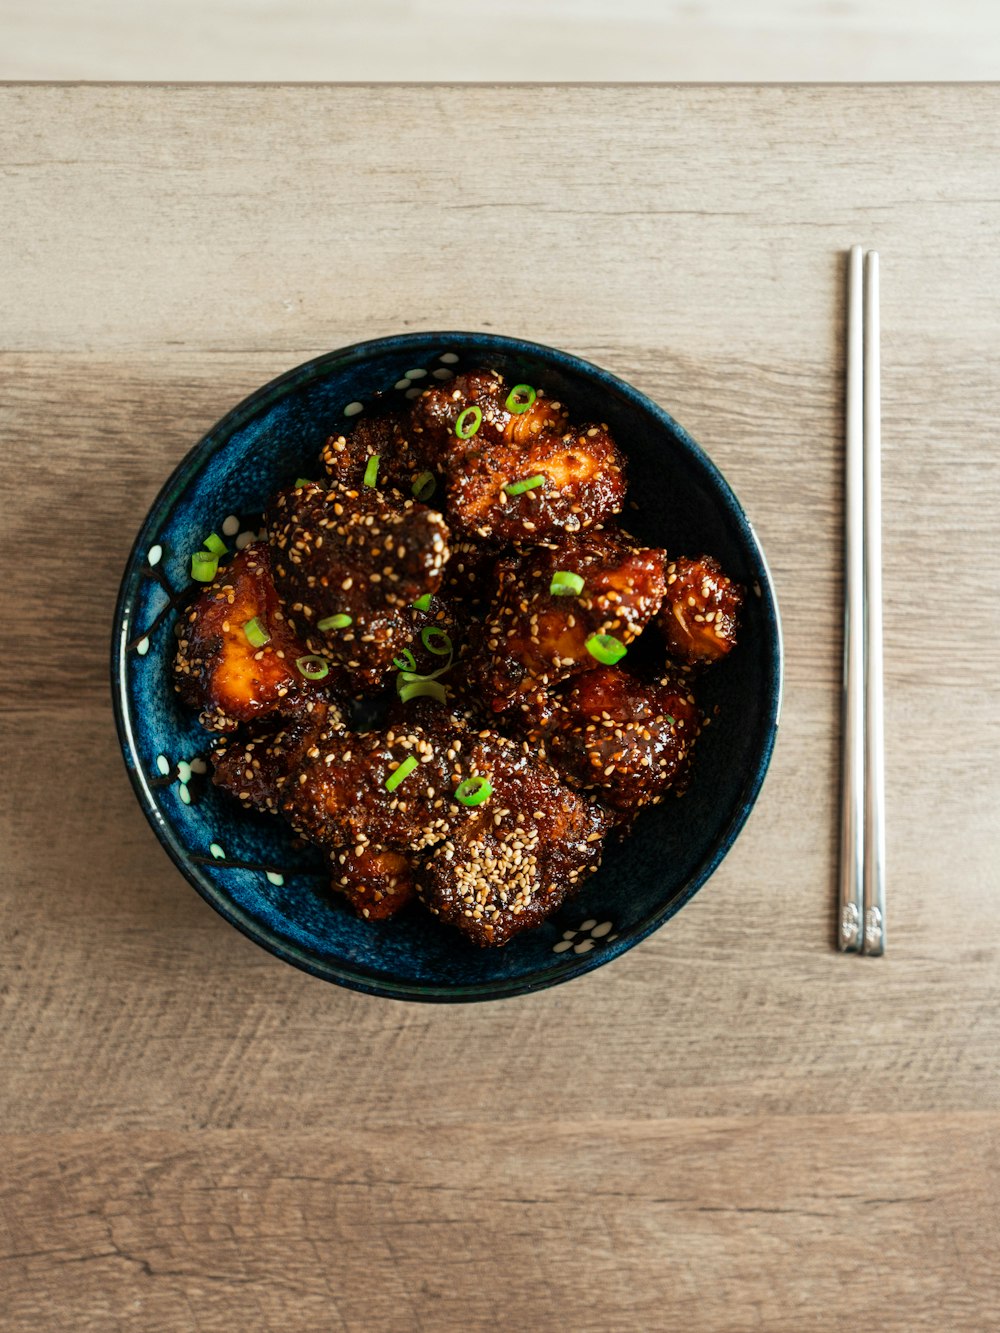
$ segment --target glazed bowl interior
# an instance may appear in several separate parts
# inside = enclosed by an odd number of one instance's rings
[[[535,990],[567,979],[618,956],[668,919],[705,882],[731,845],[755,801],[771,753],[780,705],[781,647],[776,605],[764,557],[739,503],[709,460],[672,418],[637,391],[594,365],[553,349],[493,334],[406,334],[357,345],[302,365],[258,391],[222,420],[183,460],[152,506],[127,564],[116,614],[112,669],[116,713],[125,761],[143,809],[164,846],[189,881],[222,915],[271,952],[321,977],[371,993],[409,999],[462,1000],[493,998]],[[677,553],[714,555],[748,591],[738,647],[700,681],[697,699],[712,721],[697,745],[688,794],[643,811],[627,841],[608,840],[602,868],[549,922],[498,950],[479,950],[417,907],[381,924],[359,920],[328,891],[320,855],[299,845],[278,818],[243,811],[232,798],[214,788],[203,769],[212,740],[174,694],[170,674],[178,609],[189,595],[189,556],[212,530],[243,543],[260,527],[262,511],[273,493],[300,476],[319,476],[317,456],[329,433],[349,427],[352,415],[379,390],[404,395],[452,372],[483,364],[498,368],[513,382],[535,383],[569,404],[574,419],[606,421],[628,458],[630,504],[621,521],[639,540]]]

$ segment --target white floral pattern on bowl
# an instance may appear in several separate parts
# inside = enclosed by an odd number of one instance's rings
[[[617,935],[613,933],[613,923],[609,920],[599,921],[595,918],[587,918],[578,928],[564,931],[561,939],[553,947],[552,952],[559,954],[571,950],[578,955],[591,951],[599,943],[609,943],[616,939]]]

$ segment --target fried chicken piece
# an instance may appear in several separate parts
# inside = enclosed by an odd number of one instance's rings
[[[459,442],[454,432],[458,419],[467,408],[474,406],[480,409],[483,418],[476,437],[489,442],[524,443],[540,433],[562,434],[568,426],[568,411],[561,402],[551,400],[543,390],[537,390],[536,400],[527,409],[516,412],[505,406],[511,391],[502,375],[496,370],[477,369],[457,376],[444,385],[425,389],[414,404],[411,416],[411,435],[423,443],[418,445],[425,459],[443,461],[444,455]]]
[[[744,598],[744,589],[725,575],[717,561],[708,555],[697,558],[677,557],[667,565],[666,596],[657,621],[672,656],[685,663],[709,663],[726,655],[735,644],[738,614]]]
[[[257,542],[238,552],[192,605],[182,626],[174,667],[174,688],[186,705],[199,710],[199,722],[210,731],[231,732],[239,725],[269,716],[291,716],[301,711],[307,703],[323,697],[324,691],[301,675],[294,663],[309,651],[284,614],[272,578],[268,546]],[[244,627],[253,620],[271,637],[261,648],[251,644]]]
[[[509,388],[496,371],[473,371],[437,388],[428,389],[414,402],[413,431],[429,438],[439,455],[438,466],[446,478],[447,514],[457,533],[506,543],[538,540],[555,531],[579,531],[621,511],[626,487],[623,457],[603,424],[569,429],[565,406],[540,394],[527,412],[513,413],[505,407]],[[454,434],[459,417],[470,408],[478,408],[483,417],[474,433],[463,440]],[[506,487],[539,477],[543,480],[522,493],[510,494]]]
[[[359,853],[353,848],[334,849],[330,855],[333,872],[331,887],[346,898],[359,916],[369,920],[383,920],[393,915],[414,898],[415,890],[412,865],[409,859],[397,851],[367,846]]]
[[[497,591],[487,616],[483,636],[488,657],[478,664],[476,674],[494,711],[504,711],[513,702],[571,676],[596,669],[601,664],[586,646],[594,634],[611,635],[627,646],[657,611],[665,592],[664,551],[632,545],[624,533],[593,532],[536,547],[524,555],[505,558],[496,563]],[[580,594],[558,595],[550,590],[556,572],[577,575],[585,583]]]
[[[409,501],[397,509],[374,489],[326,491],[313,484],[278,494],[267,516],[276,585],[285,607],[289,623],[301,635],[311,650],[346,669],[356,689],[377,688],[391,663],[413,634],[412,601],[439,588],[449,554],[448,529],[439,513]],[[343,615],[352,618],[348,626],[321,626],[329,617]]]
[[[461,778],[459,756],[469,737],[453,720],[442,721],[441,728],[406,727],[375,730],[360,734],[324,731],[307,753],[294,778],[286,784],[281,811],[300,835],[326,846],[354,848],[359,857],[367,846],[414,852],[430,847],[448,834],[462,810],[451,798]],[[390,791],[385,784],[411,758],[417,763]]]
[[[602,667],[578,678],[569,691],[558,696],[540,696],[536,707],[524,715],[528,741],[537,747],[570,786],[591,792],[619,818],[628,818],[644,806],[661,802],[670,788],[682,791],[694,742],[700,733],[701,717],[688,683],[680,674],[645,683],[618,667]]]
[[[405,856],[430,851],[430,858],[417,873],[418,893],[431,911],[456,925],[479,944],[499,944],[551,913],[600,859],[600,840],[609,821],[600,809],[564,786],[552,769],[531,754],[527,746],[487,730],[473,732],[460,720],[445,713],[425,724],[356,735],[324,731],[283,786],[281,810],[300,835],[331,848],[335,857],[347,848],[347,888],[373,864],[365,858],[389,851]],[[467,807],[454,797],[463,780],[483,775],[494,785],[491,797],[483,806]],[[417,761],[391,792],[385,784],[410,758]],[[389,861],[390,873],[401,873],[396,861]]]
[[[483,776],[492,784],[492,794],[484,804],[465,810],[465,816],[433,850],[417,872],[417,890],[422,901],[432,913],[458,929],[478,946],[498,946],[549,917],[600,863],[602,839],[608,818],[594,805],[562,784],[553,770],[521,744],[493,732],[482,731],[459,759],[464,777]]]
[[[333,484],[361,492],[368,462],[372,455],[378,455],[377,485],[387,497],[399,502],[411,497],[416,477],[432,468],[427,456],[426,437],[413,432],[409,411],[399,406],[387,406],[378,398],[347,434],[330,435],[319,456]]]
[[[590,425],[562,434],[538,434],[525,444],[484,445],[453,450],[447,471],[447,505],[449,517],[457,531],[507,543],[539,541],[557,532],[579,532],[620,512],[625,494],[624,461],[605,427]],[[537,482],[524,492],[512,495],[508,488],[524,482]]]
[[[289,775],[297,771],[305,756],[325,727],[331,731],[345,726],[343,710],[333,699],[307,701],[302,712],[278,730],[268,734],[257,734],[247,740],[240,736],[228,737],[213,751],[214,783],[238,798],[246,806],[274,813],[279,813],[281,791]]]

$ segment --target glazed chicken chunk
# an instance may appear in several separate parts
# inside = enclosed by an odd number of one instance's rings
[[[514,703],[571,676],[597,668],[601,663],[587,645],[595,635],[610,635],[627,647],[660,607],[665,587],[663,550],[636,546],[622,533],[593,532],[536,547],[523,555],[504,558],[496,566],[497,590],[486,619],[483,636],[486,655],[476,674],[493,709],[499,713]]]
[[[267,517],[276,586],[291,624],[313,652],[345,668],[357,689],[377,687],[398,651],[405,647],[413,633],[412,601],[439,588],[449,554],[448,529],[440,514],[412,501],[397,508],[374,489],[326,491],[314,484],[279,493]]]
[[[466,810],[446,838],[435,846],[418,871],[417,887],[422,902],[431,912],[481,946],[499,946],[550,916],[600,863],[601,840],[609,824],[600,809],[562,784],[554,771],[521,744],[488,730],[476,735],[462,758],[463,776],[487,778],[493,789],[487,804]]]
[[[445,475],[448,518],[457,533],[505,543],[539,541],[556,531],[578,532],[622,510],[626,486],[624,460],[604,424],[569,428],[564,407],[540,395],[523,414],[506,408],[511,392],[497,372],[474,372],[451,381],[445,387],[426,390],[414,409],[414,426],[437,446],[439,470]]]
[[[356,913],[368,920],[382,920],[394,915],[415,896],[412,861],[400,852],[368,845],[359,852],[353,847],[335,849],[329,854],[333,872],[331,887],[346,898]]]
[[[308,652],[284,614],[272,580],[269,550],[264,543],[253,543],[237,554],[192,605],[183,624],[174,665],[174,687],[185,704],[199,711],[199,720],[207,730],[230,733],[240,724],[271,716],[290,717],[319,696],[315,686],[297,670],[296,661]],[[251,642],[263,634],[269,636],[266,644]]]
[[[591,793],[619,819],[632,817],[642,807],[660,802],[670,788],[682,791],[692,750],[702,720],[687,682],[679,675],[647,684],[618,667],[603,667],[579,677],[566,693],[537,699],[538,708],[525,715],[527,736],[569,785]]]
[[[399,406],[385,407],[377,399],[349,432],[330,435],[321,453],[321,461],[333,484],[349,490],[362,491],[372,457],[376,458],[374,484],[389,498],[398,502],[413,497],[414,484],[421,475],[432,468],[426,454],[426,437],[414,433],[408,412]]]
[[[313,746],[324,728],[330,731],[344,728],[344,716],[339,706],[331,699],[308,700],[303,710],[278,730],[267,733],[258,732],[251,736],[226,737],[213,753],[214,783],[239,799],[246,806],[275,813],[280,811],[281,791],[288,777],[297,771],[309,749]]]
[[[743,589],[724,574],[717,561],[707,555],[696,559],[679,557],[671,561],[666,568],[666,596],[657,621],[672,656],[684,663],[711,662],[727,654],[735,644],[738,615],[744,596]]]
[[[296,830],[311,841],[337,848],[352,846],[359,856],[369,846],[416,852],[434,845],[448,834],[462,810],[452,799],[462,750],[469,739],[455,721],[432,731],[418,725],[356,734],[333,729],[325,731],[308,751],[295,777],[286,784],[282,812]],[[405,765],[403,776],[393,777]]]
[[[454,431],[459,418],[469,407],[477,407],[483,415],[477,435],[482,437],[481,442],[523,444],[541,433],[562,435],[568,425],[568,411],[561,402],[552,400],[541,390],[533,402],[525,408],[519,401],[513,404],[518,410],[507,406],[512,390],[498,371],[480,369],[461,374],[444,385],[425,390],[417,399],[413,407],[411,432],[424,459],[440,461],[459,442]]]

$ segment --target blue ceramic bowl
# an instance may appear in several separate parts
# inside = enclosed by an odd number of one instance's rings
[[[144,814],[181,872],[219,913],[272,953],[319,977],[371,994],[426,1001],[468,1001],[516,995],[564,982],[618,957],[668,920],[708,879],[738,835],[757,797],[773,747],[780,704],[782,664],[778,613],[766,563],[750,523],[726,482],[698,446],[668,414],[632,387],[590,363],[542,345],[481,333],[413,333],[361,343],[315,359],[274,380],[237,406],[189,453],[164,485],[140,531],[125,570],[115,614],[111,670],[116,719],[126,765]],[[640,540],[681,553],[711,553],[749,592],[738,647],[700,683],[700,704],[719,713],[697,744],[691,788],[685,797],[642,812],[628,841],[608,844],[602,868],[553,919],[500,950],[480,950],[418,908],[386,923],[365,923],[327,895],[320,854],[298,848],[281,820],[248,812],[212,786],[205,763],[211,740],[174,694],[170,678],[178,607],[188,590],[189,555],[213,529],[242,544],[249,540],[271,495],[299,475],[316,475],[318,450],[334,428],[341,428],[378,389],[407,393],[478,363],[497,367],[515,382],[537,383],[570,405],[575,418],[605,420],[628,457],[630,472],[628,527]]]

